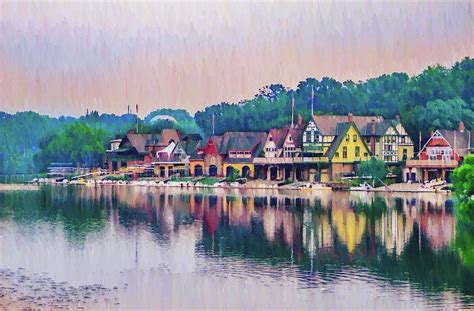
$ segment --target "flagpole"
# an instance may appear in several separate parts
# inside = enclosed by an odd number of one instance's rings
[[[418,154],[420,154],[421,150],[421,146],[422,140],[421,129],[419,132],[419,150]]]
[[[214,121],[215,123],[214,119],[214,117],[215,119],[214,114],[212,114],[212,135],[214,135],[215,131],[215,126]]]
[[[291,122],[292,120],[291,126],[293,129],[294,125],[294,92],[292,92],[292,113],[291,120],[292,118]]]
[[[314,85],[312,85],[311,88],[312,88],[311,99],[311,118],[314,114]]]
[[[138,135],[139,131],[139,127],[138,114],[138,104],[136,104],[136,132]]]

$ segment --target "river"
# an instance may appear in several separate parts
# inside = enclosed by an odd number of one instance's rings
[[[44,186],[36,190],[0,191],[0,308],[36,307],[118,309],[203,309],[357,309],[474,308],[474,271],[462,262],[462,250],[455,246],[456,230],[455,203],[453,198],[439,194],[390,194],[262,190],[196,189],[166,189],[124,186]]]

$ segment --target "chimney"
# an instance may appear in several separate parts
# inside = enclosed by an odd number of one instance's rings
[[[399,122],[400,122],[400,116],[398,113],[395,117],[396,121]]]
[[[376,126],[376,122],[375,118],[372,118],[371,125],[371,134],[374,135],[375,135]]]
[[[465,127],[463,122],[462,120],[459,124],[459,132],[463,133],[465,129]]]
[[[301,115],[298,115],[298,125],[301,129],[303,122],[303,120]]]
[[[349,113],[348,114],[348,122],[353,122],[353,116],[351,112]]]
[[[131,129],[132,130],[129,130],[127,134],[135,134],[135,130]]]

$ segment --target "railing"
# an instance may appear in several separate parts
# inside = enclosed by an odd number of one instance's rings
[[[328,157],[293,157],[295,158],[287,157],[280,157],[268,158],[261,157],[257,158],[254,158],[253,163],[256,164],[296,164],[309,163],[326,162],[330,161]]]
[[[297,157],[299,158],[294,158],[294,163],[310,163],[325,162],[329,162],[329,158],[327,157]]]
[[[406,166],[409,167],[414,167],[433,168],[456,168],[458,165],[458,161],[454,160],[417,160],[411,159],[413,160],[407,160],[406,162]]]
[[[254,164],[292,164],[294,158],[282,157],[271,157],[267,158],[261,157],[257,157],[259,158],[254,158],[253,161]]]

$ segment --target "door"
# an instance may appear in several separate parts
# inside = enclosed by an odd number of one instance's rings
[[[215,165],[210,165],[209,168],[209,176],[213,177],[217,176],[217,166]]]

